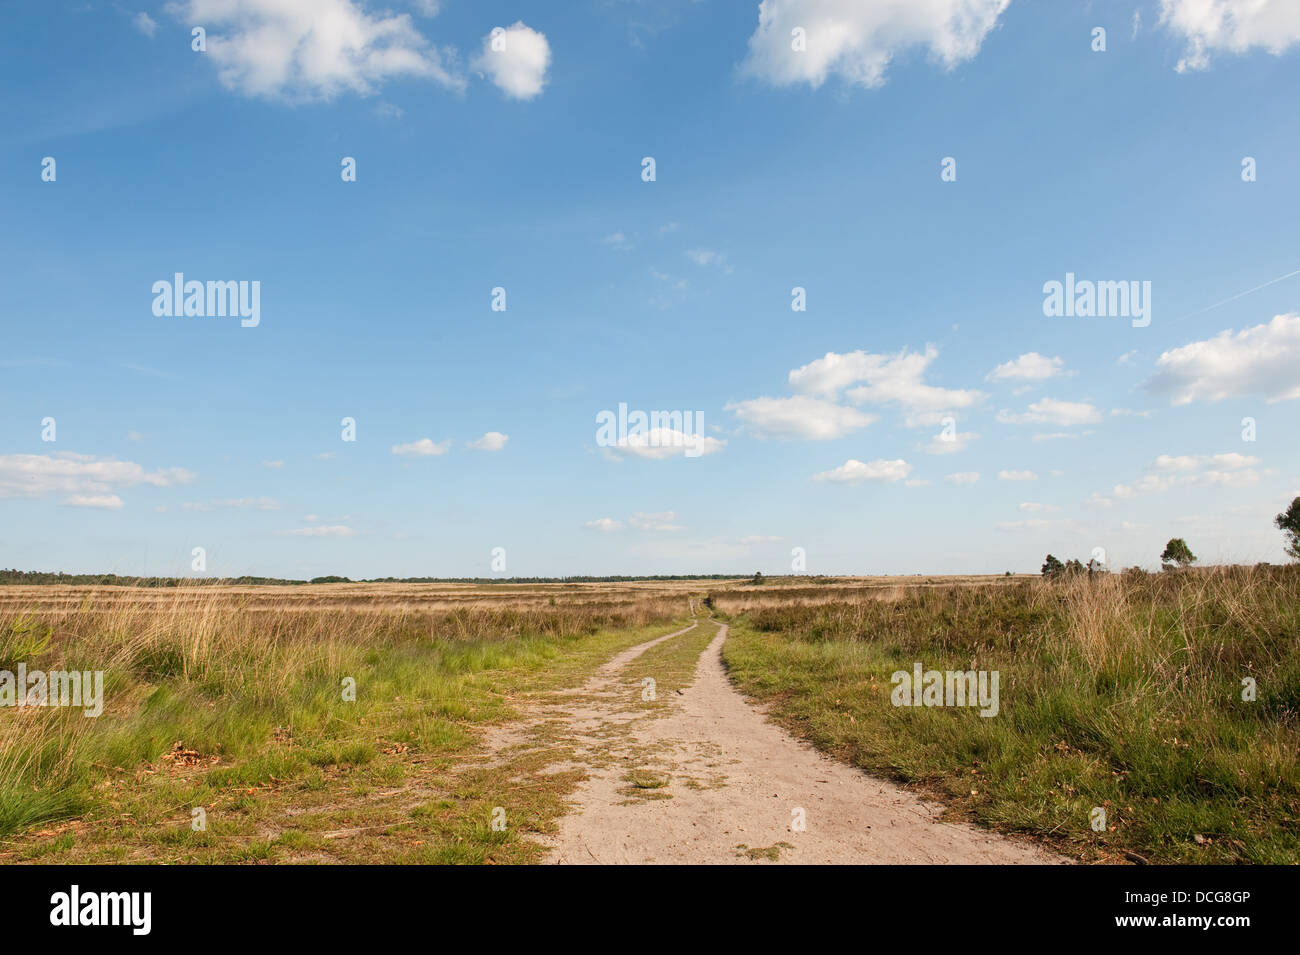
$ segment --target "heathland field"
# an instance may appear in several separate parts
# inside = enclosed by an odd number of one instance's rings
[[[1054,582],[1022,577],[796,578],[561,584],[326,584],[306,586],[0,587],[0,673],[102,672],[102,714],[88,719],[77,706],[0,705],[0,862],[206,862],[875,861],[1300,862],[1300,568],[1263,567],[1081,577]],[[959,671],[998,696],[992,708],[917,691],[901,696],[894,673]]]

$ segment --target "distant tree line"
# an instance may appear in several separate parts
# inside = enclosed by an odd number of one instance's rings
[[[269,585],[299,585],[337,583],[431,583],[504,584],[578,583],[695,580],[729,580],[746,577],[741,574],[630,575],[550,577],[385,577],[354,581],[344,576],[332,575],[317,577],[308,580],[253,576],[226,578],[147,577],[111,574],[71,574],[60,572],[24,571],[13,569],[0,569],[0,585],[92,585],[161,588],[188,586]]]
[[[1284,532],[1284,548],[1288,556],[1300,561],[1300,496],[1296,496],[1286,510],[1276,516],[1273,524]],[[1063,562],[1049,553],[1041,568],[1041,573],[1044,578],[1053,580],[1081,575],[1106,572],[1106,567],[1098,561],[1090,560],[1086,566],[1076,559]],[[1162,570],[1182,569],[1190,566],[1199,560],[1183,538],[1170,538],[1160,556]]]

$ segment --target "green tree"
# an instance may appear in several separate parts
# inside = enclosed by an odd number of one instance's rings
[[[1041,568],[1041,572],[1044,578],[1049,579],[1056,579],[1063,575],[1064,571],[1064,565],[1055,556],[1048,554],[1044,563]]]
[[[1300,496],[1294,498],[1287,510],[1275,517],[1275,525],[1286,534],[1285,552],[1292,558],[1300,560]]]
[[[1174,538],[1169,540],[1160,558],[1163,566],[1168,569],[1175,565],[1181,568],[1186,567],[1198,560],[1183,538]]]

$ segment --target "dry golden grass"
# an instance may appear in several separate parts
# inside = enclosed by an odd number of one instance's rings
[[[105,712],[95,720],[70,707],[0,707],[0,837],[70,818],[92,819],[127,812],[147,827],[174,813],[176,762],[167,760],[174,749],[193,754],[183,765],[198,766],[218,803],[235,787],[325,785],[326,777],[381,764],[400,774],[403,763],[382,756],[422,752],[421,759],[473,749],[471,727],[506,714],[501,688],[539,675],[560,677],[577,664],[593,665],[603,651],[689,613],[686,587],[573,585],[541,587],[386,584],[172,588],[0,587],[0,669],[103,671]],[[163,775],[167,785],[146,787],[123,803],[123,785]],[[355,703],[341,692],[345,680],[356,681]],[[451,827],[460,817],[451,811],[439,815]]]
[[[1115,859],[1130,851],[1158,861],[1296,863],[1300,852],[1300,566],[1210,568],[1172,573],[1083,576],[1052,583],[1038,579],[896,589],[886,585],[828,589],[824,596],[783,604],[749,597],[747,588],[721,588],[711,593],[714,606],[738,614],[724,653],[733,676],[747,692],[772,702],[774,715],[819,746],[856,764],[941,794],[957,809],[995,828],[1033,834],[1060,842],[1085,859]],[[892,674],[921,662],[926,669],[998,671],[1002,706],[992,719],[963,708],[897,707],[891,704]],[[1105,832],[1090,828],[1095,809],[1107,811]]]

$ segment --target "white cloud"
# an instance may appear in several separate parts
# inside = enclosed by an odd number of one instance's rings
[[[146,36],[151,38],[155,35],[157,28],[157,24],[149,14],[145,12],[137,12],[132,19],[132,23],[139,32]]]
[[[783,538],[779,536],[763,535],[749,535],[739,539],[739,543],[744,546],[753,546],[763,544],[780,542]]]
[[[1235,469],[1253,466],[1260,463],[1257,457],[1242,454],[1234,452],[1211,455],[1208,461],[1216,466],[1231,469]]]
[[[583,526],[604,532],[611,532],[623,529],[624,524],[621,522],[608,517],[601,518],[588,522]]]
[[[1053,432],[1035,433],[1032,437],[1032,441],[1039,442],[1053,440],[1078,439],[1080,436],[1096,433],[1090,429],[1082,432]]]
[[[1110,492],[1111,498],[1128,500],[1145,495],[1163,493],[1175,487],[1243,488],[1258,485],[1263,475],[1254,468],[1261,462],[1256,457],[1233,452],[1211,455],[1158,455],[1150,467],[1151,472],[1130,483],[1116,485]],[[1094,492],[1091,502],[1109,505],[1110,498]]]
[[[1058,507],[1037,502],[1023,502],[1018,505],[1020,511],[1030,513],[1037,513],[1058,511]]]
[[[1001,470],[998,476],[1000,480],[1009,481],[1033,481],[1038,479],[1038,475],[1031,470]]]
[[[275,470],[282,469],[285,462],[282,460],[269,460],[261,462],[263,466],[269,469]]]
[[[201,24],[207,29],[207,57],[216,65],[222,85],[248,96],[297,101],[329,100],[347,92],[370,96],[388,79],[404,76],[428,79],[451,89],[462,89],[465,81],[445,65],[443,60],[454,61],[454,54],[434,48],[413,25],[410,14],[368,14],[357,0],[180,0],[168,4],[167,11],[188,24]]]
[[[276,500],[268,497],[215,500],[203,502],[186,502],[181,505],[181,510],[193,512],[209,512],[219,509],[244,509],[253,508],[264,511],[277,510],[281,507]]]
[[[672,511],[663,512],[637,512],[629,516],[628,523],[633,529],[663,532],[676,532],[685,528],[677,523],[678,515]]]
[[[698,457],[720,451],[726,444],[726,440],[681,431],[670,427],[652,427],[644,431],[628,435],[603,449],[607,456],[615,458],[634,457],[656,460],[678,457]]]
[[[865,463],[851,458],[840,466],[831,470],[814,475],[813,480],[819,482],[856,484],[865,482],[892,483],[907,478],[913,467],[903,459],[885,460],[875,460]]]
[[[73,506],[114,506],[102,503],[94,505],[72,504],[73,500],[107,499],[117,489],[145,485],[156,487],[169,487],[190,482],[195,474],[183,468],[171,468],[149,471],[137,463],[68,452],[58,452],[52,455],[16,454],[0,455],[0,498],[22,498],[33,499],[56,495],[69,495],[66,502]]]
[[[1161,454],[1155,460],[1152,466],[1156,471],[1193,471],[1208,465],[1228,470],[1237,470],[1258,465],[1261,461],[1256,457],[1233,452],[1213,455],[1186,455],[1174,456]]]
[[[762,397],[726,405],[725,410],[733,412],[760,437],[829,440],[839,438],[870,425],[878,417],[831,401],[804,395],[782,398]]]
[[[1257,485],[1262,478],[1261,474],[1253,469],[1245,469],[1228,471],[1208,470],[1195,477],[1188,482],[1196,486],[1211,487],[1225,487],[1234,488],[1251,487]]]
[[[419,457],[438,456],[444,454],[450,447],[451,443],[450,438],[437,444],[428,438],[423,438],[413,442],[404,444],[396,444],[392,446],[392,454],[400,456],[412,456]]]
[[[484,37],[482,52],[472,65],[484,74],[509,97],[520,99],[531,99],[540,94],[545,86],[551,55],[549,44],[545,35],[528,27],[520,21],[507,28],[501,28],[495,37],[490,33]]]
[[[352,528],[345,525],[314,525],[314,526],[281,531],[277,532],[283,536],[324,537],[338,537],[345,538],[354,536],[355,532]]]
[[[124,506],[122,500],[116,495],[73,495],[62,502],[63,506],[94,509],[121,510]]]
[[[632,243],[623,232],[619,231],[604,236],[600,241],[603,244],[619,251],[629,251],[632,247]]]
[[[1040,381],[1052,378],[1062,373],[1064,368],[1064,360],[1058,357],[1046,357],[1036,352],[1021,354],[1018,358],[998,365],[987,377],[991,381],[1007,380]]]
[[[693,262],[700,267],[717,266],[725,266],[725,257],[721,254],[711,249],[703,248],[686,250],[685,254]]]
[[[1300,6],[1293,0],[1161,0],[1161,23],[1188,41],[1186,47],[1176,66],[1178,72],[1208,69],[1211,52],[1245,53],[1258,46],[1277,56],[1300,40]]]
[[[487,451],[500,451],[505,447],[509,439],[509,435],[494,431],[490,431],[477,439],[467,442],[467,446],[473,449]]]
[[[957,485],[973,484],[977,482],[980,476],[978,472],[959,472],[947,475],[944,479],[946,483]]]
[[[1069,402],[1048,398],[1029,404],[1028,412],[1016,414],[1004,409],[998,412],[997,417],[998,422],[1011,424],[1042,423],[1068,427],[1099,422],[1102,418],[1100,411],[1092,404],[1085,402]]]
[[[1214,402],[1227,398],[1259,394],[1269,403],[1300,398],[1300,313],[1276,315],[1272,321],[1236,332],[1227,329],[1211,339],[1193,342],[1163,353],[1157,361],[1157,371],[1143,386],[1148,392],[1169,396],[1172,404],[1181,405],[1200,400]]]
[[[908,426],[933,426],[941,423],[946,413],[975,405],[985,397],[981,391],[948,389],[924,383],[924,374],[939,354],[935,346],[927,346],[924,352],[915,353],[904,350],[895,355],[872,354],[861,350],[843,354],[832,352],[788,373],[789,384],[794,390],[805,394],[832,397],[847,388],[846,397],[855,404],[896,405],[902,409]],[[866,383],[849,389],[856,382]]]
[[[980,437],[977,433],[970,432],[960,433],[954,431],[950,437],[945,437],[945,432],[941,432],[932,437],[923,448],[926,453],[933,454],[947,454],[961,452],[973,441]]]
[[[950,69],[973,57],[1011,0],[765,0],[759,4],[759,25],[749,40],[749,50],[741,71],[775,85],[806,83],[816,89],[832,74],[851,84],[873,87],[884,84],[887,68],[896,56],[914,49],[923,49],[944,68]],[[793,50],[792,32],[799,27],[806,33],[806,50]]]

